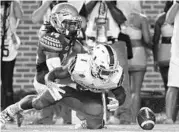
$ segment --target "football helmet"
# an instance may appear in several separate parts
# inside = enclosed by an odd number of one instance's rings
[[[115,52],[112,48],[112,47],[108,45],[98,44],[99,45],[95,46],[92,52],[91,63],[91,67],[92,75],[99,78],[104,79],[108,79],[116,70],[118,64],[117,57]]]
[[[61,3],[57,4],[57,5],[53,7],[50,17],[50,24],[55,28],[57,32],[61,33],[67,36],[75,35],[76,36],[79,32],[81,28],[82,22],[82,20],[78,13],[77,9],[75,7],[68,3]]]

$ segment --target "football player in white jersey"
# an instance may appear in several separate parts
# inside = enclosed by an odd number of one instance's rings
[[[70,107],[81,114],[84,118],[85,124],[86,124],[86,128],[91,129],[98,129],[103,128],[104,124],[103,119],[103,107],[102,103],[101,92],[106,91],[111,91],[114,95],[118,101],[119,105],[123,104],[126,96],[124,88],[121,85],[123,81],[123,69],[119,66],[119,62],[117,61],[115,52],[110,45],[102,45],[100,44],[96,46],[91,54],[87,53],[81,54],[77,54],[77,56],[70,59],[67,64],[60,67],[56,68],[48,73],[45,78],[48,88],[45,92],[38,96],[30,95],[27,96],[20,101],[14,105],[7,108],[5,116],[1,116],[1,122],[5,123],[7,118],[14,116],[17,112],[33,108],[39,110],[60,101],[66,105]],[[69,86],[70,82],[75,82],[77,85],[76,89]],[[60,79],[60,85],[55,83],[55,79]],[[28,97],[29,102],[22,102]]]

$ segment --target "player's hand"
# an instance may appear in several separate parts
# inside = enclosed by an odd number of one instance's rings
[[[109,101],[109,104],[107,104],[107,109],[110,111],[114,111],[119,107],[119,103],[118,100],[117,100],[113,97],[108,97]]]

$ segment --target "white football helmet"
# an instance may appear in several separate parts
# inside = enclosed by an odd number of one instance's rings
[[[81,28],[82,22],[82,20],[76,8],[70,4],[68,3],[61,3],[57,4],[57,5],[53,7],[50,17],[50,24],[55,28],[57,32],[62,33],[68,36],[71,35],[77,35]]]
[[[100,44],[95,47],[94,48],[92,53],[91,64],[92,75],[99,78],[104,79],[108,79],[116,70],[118,63],[116,53],[113,48],[109,45],[106,45]]]

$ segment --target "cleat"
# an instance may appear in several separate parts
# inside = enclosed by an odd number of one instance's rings
[[[79,124],[77,124],[75,125],[75,129],[87,129],[87,125],[86,120],[81,121]]]
[[[172,119],[168,118],[164,120],[166,121],[163,122],[163,124],[174,124],[174,121]]]
[[[1,129],[5,129],[6,128],[5,125],[5,121],[2,119],[0,119],[0,127]]]
[[[1,112],[0,115],[0,123],[1,127],[0,125],[1,129],[4,129],[5,127],[6,122],[8,122],[15,119],[12,118],[14,117],[11,117],[9,113],[8,114],[7,110],[5,110]]]
[[[17,114],[17,123],[18,127],[21,127],[22,124],[24,119],[23,115],[19,112]]]

